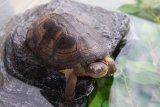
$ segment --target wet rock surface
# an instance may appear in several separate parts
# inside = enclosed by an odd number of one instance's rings
[[[109,49],[110,54],[119,53],[115,50],[120,41],[124,40],[129,28],[129,20],[127,16],[121,13],[111,12],[98,7],[94,7],[82,4],[76,2],[61,0],[54,0],[49,3],[35,8],[27,11],[23,14],[14,17],[11,20],[1,32],[0,37],[7,37],[4,48],[3,57],[4,65],[1,58],[0,83],[0,106],[5,107],[23,107],[21,106],[28,107],[53,107],[51,106],[59,107],[63,106],[68,107],[84,107],[86,103],[86,97],[91,93],[93,89],[92,80],[91,78],[78,78],[78,82],[76,88],[76,95],[74,101],[67,101],[63,98],[65,85],[65,80],[64,76],[59,73],[51,66],[46,64],[40,59],[34,55],[31,51],[26,48],[24,44],[26,36],[27,31],[30,25],[41,16],[54,12],[58,14],[67,13],[71,14],[76,17],[81,21],[87,24],[98,32],[100,32],[104,37],[104,41],[106,41],[106,45]],[[3,69],[5,64],[6,69]],[[3,45],[0,46],[3,47]]]

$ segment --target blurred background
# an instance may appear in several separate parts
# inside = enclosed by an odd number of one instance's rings
[[[0,0],[0,13],[2,16],[0,18],[0,23],[1,27],[12,17],[16,14],[18,14],[22,13],[26,10],[30,8],[32,8],[38,5],[47,3],[48,2],[52,0]],[[73,0],[76,1],[81,2],[86,4],[95,5],[108,9],[114,9],[114,10],[122,4],[127,3],[132,3],[136,1],[132,0],[112,0],[112,2],[111,2],[108,0]]]

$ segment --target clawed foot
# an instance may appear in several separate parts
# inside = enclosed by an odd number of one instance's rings
[[[74,99],[75,94],[75,90],[77,81],[77,76],[73,70],[74,69],[67,69],[59,71],[65,74],[66,82],[66,84],[64,96],[66,100],[70,100]]]

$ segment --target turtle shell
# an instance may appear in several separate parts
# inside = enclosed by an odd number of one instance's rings
[[[101,34],[97,32],[92,28],[88,25],[82,22],[75,17],[69,14],[58,14],[52,13],[54,14],[49,14],[41,17],[39,18],[32,24],[27,33],[26,42],[28,46],[35,54],[41,58],[46,62],[59,69],[71,68],[73,65],[84,62],[89,63],[90,63],[96,60],[101,59],[105,56],[108,55],[108,49],[105,42],[104,43],[103,38]]]

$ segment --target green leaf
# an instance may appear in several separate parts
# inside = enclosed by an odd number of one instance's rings
[[[140,10],[137,5],[131,4],[127,4],[123,5],[120,7],[119,8],[120,11],[125,12],[131,14],[135,14],[139,12]]]
[[[159,13],[160,9],[160,0],[136,0],[136,4],[128,4],[122,5],[119,9],[119,10],[127,13],[132,14],[139,17],[144,18],[148,20],[153,21],[157,23],[160,23],[160,11]]]
[[[102,107],[109,107],[109,100],[108,102],[107,100],[103,102]]]
[[[90,103],[88,107],[108,107],[109,106],[109,102],[110,90],[111,87],[113,82],[113,77],[111,76],[112,77],[108,77],[100,78],[96,79],[97,87],[96,86],[97,90],[96,94]]]
[[[101,105],[104,99],[103,98],[100,93],[100,92],[99,90],[96,94],[95,98],[93,99],[91,105],[90,103],[89,107],[101,107]]]

